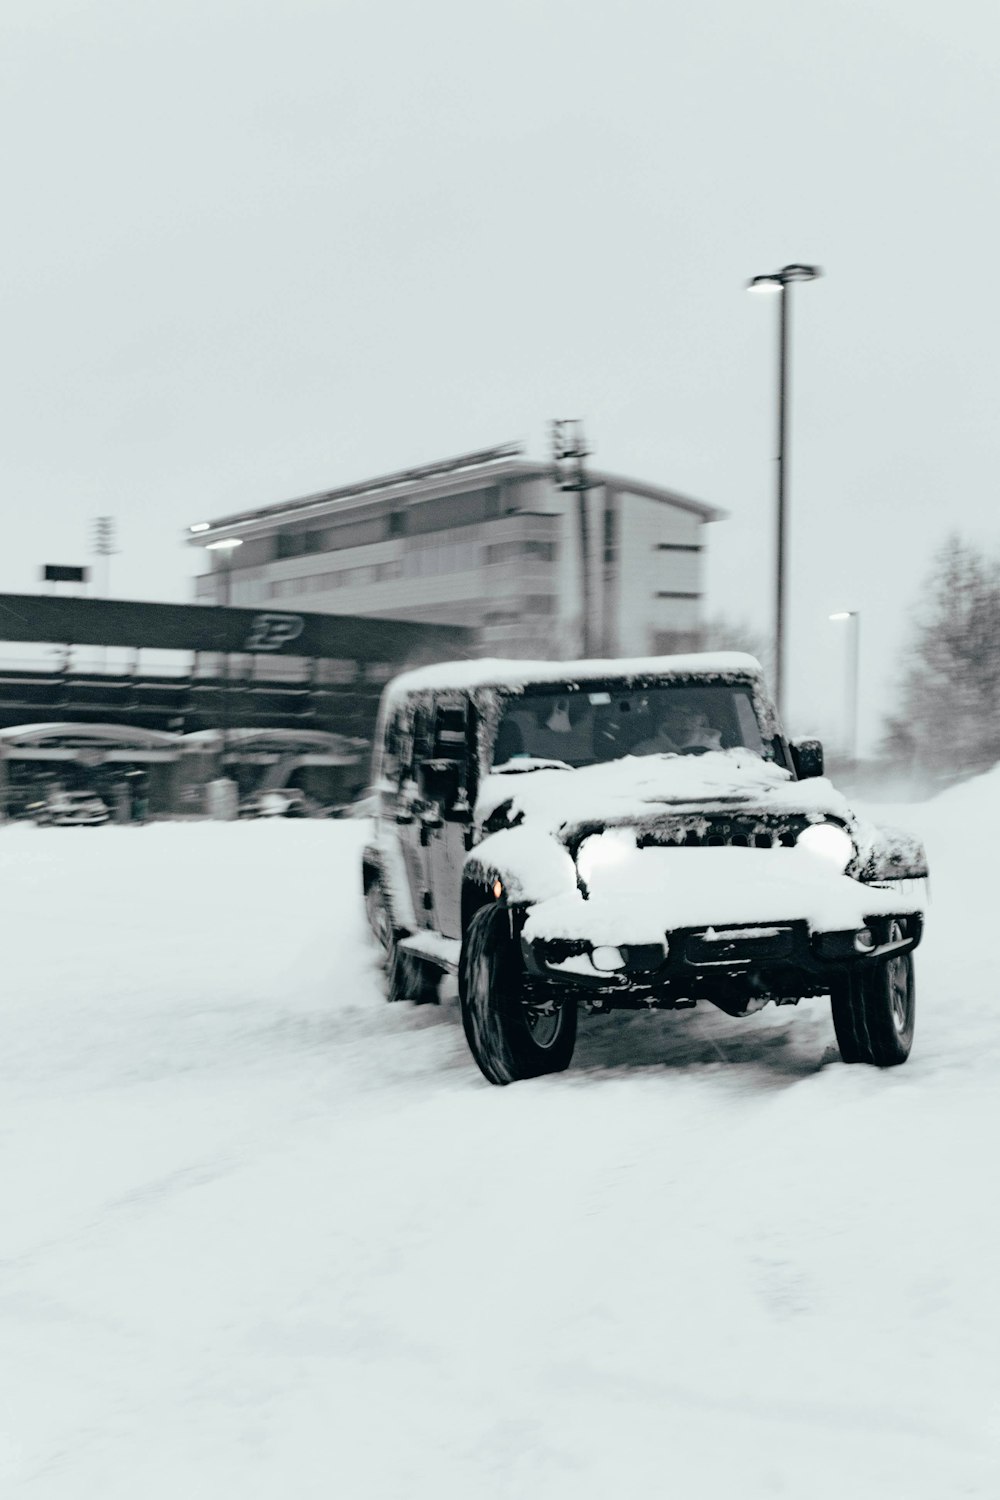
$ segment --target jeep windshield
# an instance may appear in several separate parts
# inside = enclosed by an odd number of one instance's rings
[[[512,771],[540,769],[560,765],[571,769],[620,759],[626,756],[671,755],[701,755],[713,750],[744,748],[765,759],[775,759],[774,744],[764,738],[756,712],[750,683],[701,683],[681,682],[640,688],[573,686],[530,689],[508,700],[501,715],[492,758],[494,768]]]

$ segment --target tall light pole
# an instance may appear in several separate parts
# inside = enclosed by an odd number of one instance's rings
[[[856,764],[859,757],[859,676],[860,654],[860,611],[840,611],[830,614],[829,619],[833,621],[853,621],[852,641],[850,663],[850,729],[849,748],[852,761]]]
[[[785,619],[787,543],[786,481],[787,449],[788,368],[790,291],[792,283],[814,280],[822,274],[820,267],[790,263],[777,272],[753,277],[748,284],[748,290],[758,293],[776,293],[780,295],[777,459],[776,579],[775,602],[775,694],[779,713],[783,718],[785,707]]]
[[[219,576],[224,583],[217,591],[217,604],[228,607],[231,602],[232,553],[242,544],[242,538],[228,537],[206,543],[206,549],[220,552],[222,564]],[[228,750],[230,706],[229,701],[231,657],[229,651],[224,650],[220,728],[220,757],[219,774],[222,779],[227,775],[225,761]]]

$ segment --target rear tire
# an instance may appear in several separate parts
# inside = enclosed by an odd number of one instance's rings
[[[396,946],[392,966],[388,973],[387,998],[390,1002],[407,1001],[416,1004],[435,1004],[439,1002],[440,971],[420,958]]]
[[[915,1024],[915,990],[912,952],[887,956],[866,969],[843,977],[832,993],[831,1004],[834,1027],[842,1058],[845,1063],[864,1063],[880,1067],[896,1066],[906,1061],[911,1051]],[[899,936],[899,928],[893,925],[892,936]]]
[[[374,874],[365,890],[365,904],[367,920],[378,952],[380,965],[387,973],[391,970],[396,948],[396,934],[380,878]]]
[[[440,978],[440,971],[400,947],[399,941],[403,934],[393,926],[390,909],[379,877],[373,876],[365,893],[366,914],[379,954],[385,982],[386,998],[389,1002],[437,1003]]]
[[[574,996],[555,1003],[551,1011],[530,1008],[524,1001],[523,966],[518,941],[511,934],[507,907],[491,904],[476,910],[466,931],[459,973],[459,989],[464,1031],[474,1059],[487,1080],[497,1086],[565,1070],[572,1059],[577,1030],[577,1005]]]

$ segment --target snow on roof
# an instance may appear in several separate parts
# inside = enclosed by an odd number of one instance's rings
[[[504,688],[516,692],[535,684],[559,684],[630,677],[670,677],[707,676],[733,678],[762,677],[762,670],[758,660],[748,654],[736,652],[707,652],[670,656],[564,661],[530,661],[487,659],[444,662],[411,670],[398,676],[387,685],[386,693],[393,698],[412,693],[448,690],[465,691],[476,688]]]

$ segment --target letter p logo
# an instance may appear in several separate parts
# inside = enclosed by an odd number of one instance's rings
[[[266,612],[255,615],[243,649],[249,652],[276,651],[300,636],[304,628],[304,621],[300,615],[271,612]]]

